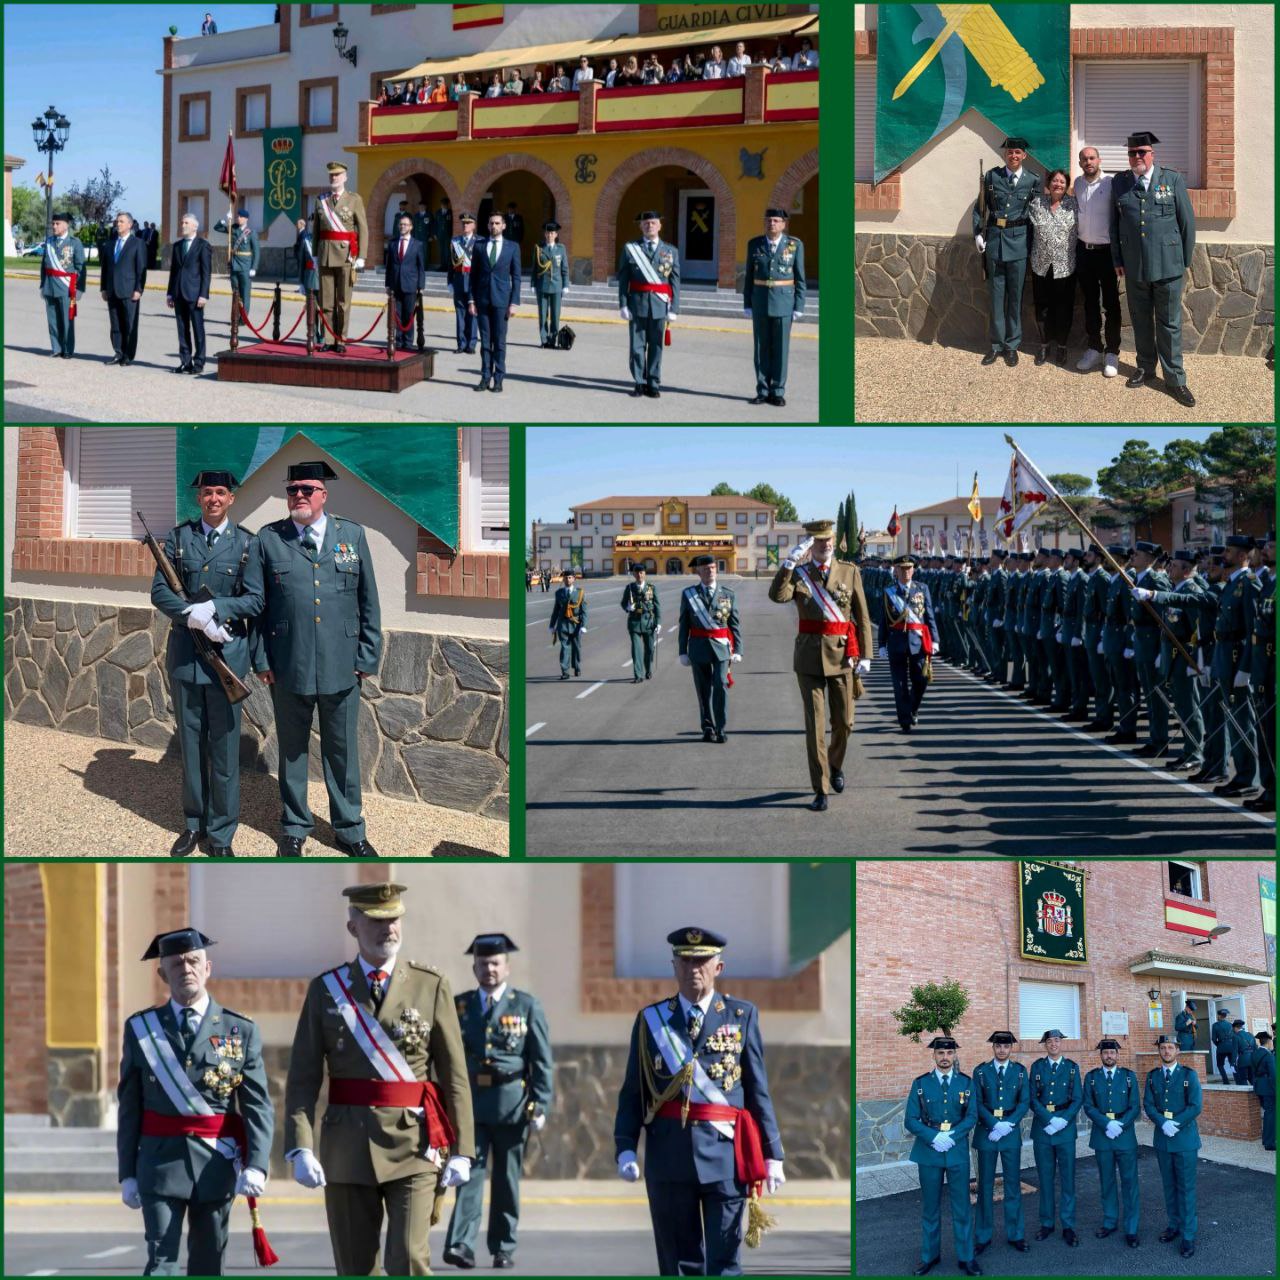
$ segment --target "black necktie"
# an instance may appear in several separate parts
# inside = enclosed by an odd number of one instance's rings
[[[305,552],[309,558],[314,558],[317,548],[312,530],[309,526],[304,532],[302,539],[302,545]]]
[[[215,529],[210,529],[206,536],[206,544],[208,548],[212,549],[220,535],[219,530]]]
[[[183,1011],[181,1035],[184,1052],[189,1055],[193,1045],[196,1032],[196,1024],[197,1014],[195,1009],[187,1006]]]

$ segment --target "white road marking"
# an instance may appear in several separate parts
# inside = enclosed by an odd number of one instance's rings
[[[44,1276],[55,1275],[59,1273],[57,1269],[41,1269],[26,1274],[34,1276]]]
[[[533,621],[525,623],[527,627],[529,627],[546,623],[546,620],[538,620],[536,619]]]
[[[86,1260],[100,1259],[127,1254],[133,1252],[134,1246],[116,1246],[102,1251],[85,1255]]]
[[[531,736],[546,725],[546,722],[537,722],[526,730],[526,738]]]
[[[585,690],[575,697],[580,700],[588,696],[607,682],[600,681],[591,685]]]
[[[1145,771],[1180,788],[1202,800],[1207,801],[1263,826],[1273,826],[1275,821],[1242,809],[1226,798],[1219,797],[1166,771],[1137,758],[1113,745],[1097,740],[1091,736],[1060,721],[1038,709],[1024,706],[1027,712],[1097,749],[1107,752],[1127,764]],[[991,692],[1016,705],[1024,705],[1007,691],[991,688]],[[973,683],[985,685],[985,681],[966,671],[955,671]]]

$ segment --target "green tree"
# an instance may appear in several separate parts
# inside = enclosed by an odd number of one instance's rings
[[[1050,482],[1086,524],[1092,525],[1091,515],[1099,500],[1088,496],[1094,484],[1088,476],[1078,473],[1054,473],[1047,477]],[[1078,526],[1057,503],[1052,503],[1044,508],[1041,518],[1044,527],[1057,533],[1076,534],[1077,539],[1067,538],[1065,545],[1070,546],[1075,540],[1084,541]]]
[[[1167,471],[1160,454],[1145,441],[1132,439],[1126,441],[1121,451],[1109,465],[1100,469],[1097,478],[1098,491],[1117,511],[1121,517],[1147,538],[1152,536],[1152,519],[1167,504]]]
[[[861,541],[859,537],[859,522],[857,514],[856,501],[853,491],[851,490],[846,507],[846,543],[848,550],[848,557],[851,561],[862,553]]]
[[[793,522],[799,519],[793,502],[784,495],[777,492],[771,485],[762,482],[754,487],[745,495],[758,501],[774,505],[776,509],[775,516],[776,520],[782,522]]]
[[[46,198],[33,187],[15,186],[12,191],[12,228],[16,239],[28,246],[42,242],[45,238],[46,214]]]
[[[938,1031],[949,1036],[967,1011],[970,1001],[964,986],[956,980],[948,978],[941,983],[929,983],[912,986],[910,1001],[900,1009],[891,1011],[898,1024],[899,1035],[910,1036],[915,1043],[919,1043],[921,1032]]]
[[[846,505],[843,498],[839,504],[834,526],[834,554],[839,559],[848,559],[846,538],[847,534],[846,515]]]
[[[1196,496],[1200,500],[1226,492],[1231,496],[1234,529],[1238,532],[1244,525],[1259,522],[1267,529],[1274,525],[1276,471],[1276,441],[1274,429],[1270,427],[1229,426],[1211,434],[1201,445],[1204,473],[1196,483]]]
[[[741,496],[740,491],[732,487],[726,482],[719,482],[710,491],[710,496]]]

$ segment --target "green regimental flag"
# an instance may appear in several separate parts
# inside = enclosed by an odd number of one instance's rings
[[[584,547],[581,545],[571,545],[569,551],[570,569],[577,574],[583,574],[584,556]]]
[[[776,567],[779,563],[779,546],[776,544],[768,544],[766,547],[766,565],[771,568]]]
[[[877,89],[874,176],[878,183],[972,107],[1007,134],[1025,136],[1029,152],[1047,168],[1068,167],[1070,146],[1069,89],[1070,47],[1070,6],[1066,4],[884,4],[878,6]]]
[[[852,928],[852,876],[850,863],[830,862],[795,862],[788,863],[789,963],[793,972],[804,967]]]
[[[264,214],[262,232],[266,232],[278,216],[285,215],[294,223],[300,217],[305,217],[302,189],[302,160],[303,138],[301,127],[266,129],[263,134]]]
[[[1019,862],[1020,954],[1026,959],[1049,962],[1082,964],[1087,962],[1085,925],[1085,876],[1081,870],[1051,862]]]

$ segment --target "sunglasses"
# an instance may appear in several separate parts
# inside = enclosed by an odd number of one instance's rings
[[[1128,150],[1127,155],[1131,158],[1143,156],[1152,153],[1150,148]]]
[[[286,485],[286,494],[291,497],[300,495],[309,497],[316,492],[324,491],[319,486],[303,485]]]

